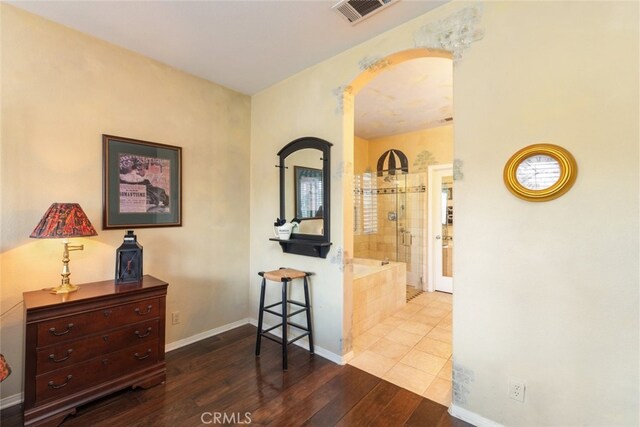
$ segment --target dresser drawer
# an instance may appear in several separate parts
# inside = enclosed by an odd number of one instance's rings
[[[156,317],[159,316],[160,298],[153,298],[117,306],[106,307],[102,309],[40,322],[37,326],[37,347],[43,347],[49,345],[56,344],[82,337],[87,335]]]
[[[159,320],[155,319],[117,329],[70,341],[38,349],[37,354],[37,374],[41,374],[85,361],[98,356],[103,355],[134,345],[148,342],[158,338],[159,328]]]
[[[92,386],[97,386],[104,382],[116,379],[128,373],[137,371],[158,363],[158,339],[134,346],[119,351],[94,358],[84,362],[59,369],[51,372],[36,376],[36,402],[41,403],[48,400],[63,397]]]

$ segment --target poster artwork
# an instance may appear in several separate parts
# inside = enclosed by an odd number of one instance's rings
[[[169,201],[171,160],[120,153],[119,158],[119,172],[120,176],[119,193],[119,213],[171,213]]]

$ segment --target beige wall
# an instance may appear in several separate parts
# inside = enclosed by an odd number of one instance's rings
[[[79,202],[98,231],[98,237],[76,240],[85,245],[84,251],[71,253],[71,277],[75,284],[114,277],[115,249],[121,244],[124,230],[101,231],[102,153],[101,134],[111,134],[181,146],[183,150],[183,227],[136,229],[138,239],[144,247],[144,271],[169,282],[167,313],[181,311],[182,324],[167,327],[167,344],[246,317],[248,296],[249,180],[250,98],[24,12],[2,4],[2,81],[1,210],[1,309],[2,313],[21,300],[22,292],[58,285],[61,266],[61,246],[57,241],[29,239],[29,235],[51,202]],[[21,391],[23,350],[23,309],[21,305],[2,318],[0,349],[15,370],[2,385],[2,398],[13,395]]]
[[[487,4],[484,20],[486,34],[454,72],[455,157],[463,160],[464,179],[456,182],[456,237],[454,275],[454,363],[475,373],[463,406],[508,425],[639,425],[639,321],[638,180],[639,132],[638,83],[639,43],[637,2],[507,2]],[[533,204],[513,197],[502,183],[502,167],[517,149],[538,142],[549,142],[564,146],[578,161],[578,178],[571,191],[555,201]],[[522,404],[504,398],[509,376],[527,380],[526,402]]]
[[[386,151],[390,149],[397,149],[403,152],[408,158],[409,173],[426,172],[429,164],[444,164],[453,162],[453,126],[451,124],[407,133],[372,139],[369,142],[369,148],[368,152],[369,166],[372,171],[376,171],[377,163],[380,156]]]
[[[369,149],[370,141],[360,137],[354,135],[354,174],[361,174],[368,171],[375,171],[375,168],[371,168],[369,161]]]
[[[456,182],[456,248],[453,346],[458,392],[453,399],[457,407],[506,425],[638,425],[639,294],[638,259],[638,3],[625,2],[486,2],[481,25],[485,32],[484,39],[474,43],[454,70],[455,112],[455,157],[462,161],[463,180]],[[414,47],[413,36],[423,24],[438,22],[465,5],[455,1],[262,91],[252,98],[252,160],[251,275],[269,266],[287,265],[317,272],[313,279],[315,320],[320,346],[346,354],[350,349],[351,276],[348,267],[342,273],[336,254],[350,258],[352,249],[351,176],[353,169],[353,118],[343,118],[334,89],[350,84],[361,71],[357,65],[363,58],[380,57]],[[288,141],[303,135],[315,135],[334,143],[332,154],[332,248],[327,261],[282,254],[276,245],[267,241],[270,226],[277,213],[277,175],[269,159]],[[560,199],[544,203],[528,203],[513,197],[502,184],[502,168],[511,154],[524,146],[544,140],[564,146],[576,156],[580,171],[575,187]],[[527,384],[525,404],[507,398],[508,377],[522,378]],[[251,286],[252,310],[256,311],[257,279]],[[348,101],[343,110],[352,113]]]

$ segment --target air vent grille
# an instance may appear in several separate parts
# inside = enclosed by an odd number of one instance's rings
[[[336,9],[337,10],[345,16],[350,21],[348,22],[353,22],[358,20],[362,17],[355,10],[350,7],[348,3],[344,3],[344,4],[338,6]]]
[[[331,7],[343,16],[353,25],[393,4],[397,3],[400,0],[343,0]]]
[[[367,15],[377,9],[383,6],[381,2],[377,0],[349,0],[348,3],[354,9],[363,17]]]

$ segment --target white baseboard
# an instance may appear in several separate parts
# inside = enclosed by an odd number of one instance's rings
[[[474,425],[478,427],[504,427],[503,425],[477,414],[473,412],[453,404],[451,404],[448,411],[450,415],[454,417]]]
[[[349,359],[347,359],[348,354],[344,356],[338,355],[315,344],[314,345],[314,353],[337,364],[345,365]],[[294,342],[294,344],[306,349],[308,349],[308,341],[307,337],[306,337]],[[269,332],[276,336],[281,337],[281,333],[278,329]],[[249,319],[249,323],[257,327],[257,319],[253,318]],[[269,324],[263,321],[263,328],[266,329],[276,325]]]
[[[5,409],[18,404],[22,403],[23,399],[23,393],[20,393],[0,399],[0,410]]]
[[[246,318],[238,321],[215,328],[180,340],[170,343],[165,345],[165,352],[169,352],[177,349],[197,342],[204,339],[211,337],[247,324],[248,324],[250,319]]]

